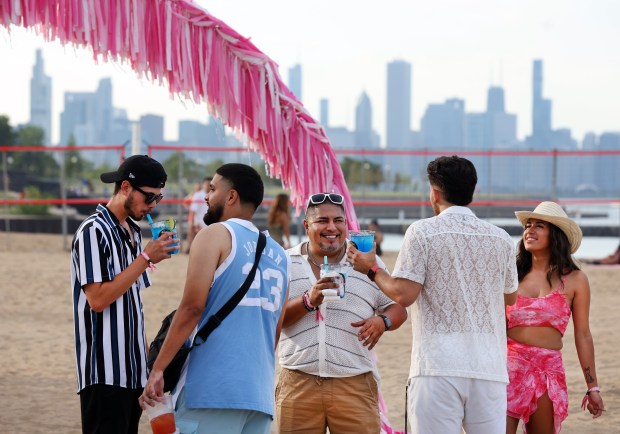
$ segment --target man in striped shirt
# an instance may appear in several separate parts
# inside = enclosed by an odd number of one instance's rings
[[[140,229],[135,222],[141,220],[154,209],[163,196],[161,192],[167,178],[166,172],[160,163],[144,154],[126,158],[116,171],[101,174],[103,183],[115,183],[114,194],[106,205],[98,205],[96,211],[81,224],[73,239],[71,273],[72,282],[78,388],[81,406],[82,427],[83,433],[137,433],[141,411],[137,401],[147,380],[147,346],[145,336],[141,290],[151,285],[146,269],[170,256],[170,252],[174,250],[172,234],[162,234],[159,239],[150,241],[143,250]]]
[[[378,387],[379,373],[374,362],[374,347],[385,331],[398,329],[407,318],[406,310],[383,294],[367,275],[355,271],[346,265],[347,227],[343,196],[333,193],[317,193],[309,197],[304,224],[308,240],[288,250],[291,260],[291,277],[290,294],[286,302],[279,356],[281,370],[276,391],[276,409],[279,433],[325,433],[328,428],[331,434],[349,433],[375,434],[380,432]],[[321,277],[321,268],[325,261],[346,270],[345,295],[341,301],[325,300],[322,291],[338,287],[331,277]],[[377,256],[377,263],[385,267]]]

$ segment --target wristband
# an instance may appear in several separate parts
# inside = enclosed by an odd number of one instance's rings
[[[146,252],[144,251],[143,250],[140,254],[147,262],[149,267],[151,271],[155,271],[156,269],[155,265],[152,262],[150,258]]]
[[[586,408],[586,407],[590,393],[593,392],[598,392],[600,393],[601,391],[599,387],[593,387],[589,389],[588,389],[586,393],[583,398],[581,407],[584,411]]]
[[[373,282],[375,281],[375,277],[378,270],[379,270],[379,266],[376,264],[369,269],[367,273],[367,277]]]
[[[316,307],[311,304],[310,297],[308,291],[306,291],[302,296],[302,302],[304,306],[305,309],[310,312],[318,309],[318,307]]]

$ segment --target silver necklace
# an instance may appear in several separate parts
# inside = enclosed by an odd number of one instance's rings
[[[319,264],[312,259],[311,254],[309,248],[309,244],[307,241],[306,244],[307,257],[310,263],[320,269],[323,265],[324,264]],[[334,262],[334,264],[340,262],[344,256],[344,253],[346,253],[346,241],[341,249],[343,249],[343,253],[338,260],[339,261]]]

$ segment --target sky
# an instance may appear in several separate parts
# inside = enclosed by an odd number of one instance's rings
[[[324,97],[330,100],[329,126],[345,126],[353,130],[355,106],[363,90],[370,96],[373,112],[373,127],[385,141],[387,63],[398,59],[412,63],[412,128],[417,130],[428,103],[441,103],[450,98],[464,98],[467,112],[485,111],[487,88],[492,85],[504,86],[507,112],[518,114],[518,137],[523,140],[531,131],[532,60],[544,60],[544,96],[553,101],[552,128],[571,128],[575,139],[580,141],[586,132],[620,131],[620,1],[612,0],[376,0],[317,0],[301,3],[288,0],[198,0],[199,4],[251,41],[280,66],[280,74],[287,83],[289,68],[298,63],[302,64],[303,84],[301,100],[313,117],[319,120],[319,100]],[[171,99],[166,89],[138,78],[127,65],[95,63],[88,51],[45,41],[31,31],[13,27],[9,31],[0,28],[0,114],[9,115],[12,124],[26,123],[29,118],[29,85],[37,48],[43,48],[46,73],[53,78],[53,143],[59,138],[59,115],[63,108],[63,94],[67,91],[94,91],[100,78],[113,77],[113,102],[116,107],[126,108],[130,119],[137,120],[142,114],[153,113],[165,116],[165,139],[177,139],[177,121],[184,119],[207,120],[207,109],[176,97]]]

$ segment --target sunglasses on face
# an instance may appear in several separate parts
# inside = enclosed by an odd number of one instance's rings
[[[151,192],[147,192],[136,186],[132,185],[132,188],[138,191],[144,195],[145,197],[145,203],[150,204],[154,201],[157,205],[163,198],[163,194],[156,194]]]
[[[318,193],[310,196],[308,203],[308,207],[312,205],[318,205],[322,204],[327,200],[333,204],[342,205],[344,201],[344,199],[342,195],[334,193]]]

